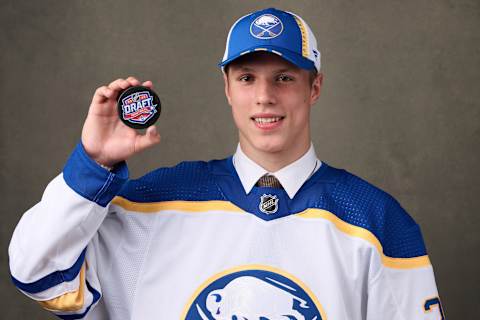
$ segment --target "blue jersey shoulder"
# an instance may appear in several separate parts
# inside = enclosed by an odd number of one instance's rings
[[[385,255],[392,257],[405,258],[420,256],[425,255],[426,251],[422,236],[419,227],[412,218],[391,195],[360,178],[344,170],[332,169],[335,170],[335,174],[337,182],[330,187],[324,195],[323,204],[327,210],[333,213],[346,222],[366,229],[373,233],[382,245]]]
[[[223,200],[224,198],[213,177],[209,171],[208,163],[203,161],[184,161],[172,167],[159,168],[138,179],[130,180],[121,191],[119,195],[129,200],[137,202],[155,202],[181,200],[192,201],[219,200]]]

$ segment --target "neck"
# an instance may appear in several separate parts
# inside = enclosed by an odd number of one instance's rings
[[[249,147],[249,145],[244,143],[240,140],[240,146],[242,150],[249,158],[269,172],[275,172],[294,162],[303,156],[309,150],[310,146],[310,141],[303,144],[297,144],[293,150],[283,151],[266,151],[253,148]]]

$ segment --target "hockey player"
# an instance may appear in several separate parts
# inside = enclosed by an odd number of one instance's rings
[[[337,169],[317,159],[310,137],[310,109],[319,97],[323,79],[316,39],[307,24],[298,15],[271,8],[241,17],[230,30],[222,63],[225,91],[239,134],[239,144],[234,155],[226,159],[207,162],[184,162],[172,168],[160,168],[137,180],[129,180],[125,160],[161,140],[154,126],[143,135],[121,123],[116,114],[115,100],[121,90],[141,83],[136,78],[118,79],[95,92],[82,133],[82,138],[63,170],[47,187],[41,201],[24,214],[13,235],[9,250],[12,279],[20,290],[63,319],[294,319],[383,320],[444,319],[431,265],[418,226],[391,196],[344,170]],[[153,86],[148,80],[142,85]]]

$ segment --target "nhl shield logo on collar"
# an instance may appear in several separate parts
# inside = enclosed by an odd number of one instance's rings
[[[117,103],[118,112],[121,120],[126,125],[135,129],[142,129],[151,126],[159,118],[161,109],[160,101],[158,96],[154,91],[147,87],[141,86],[137,86],[126,89],[120,96]]]
[[[260,211],[266,214],[273,214],[277,212],[278,208],[278,204],[279,198],[275,195],[267,194],[263,194],[260,199],[260,202],[259,207]]]
[[[278,36],[282,33],[283,29],[283,24],[281,20],[277,17],[271,14],[263,14],[255,19],[252,23],[250,27],[250,33],[255,37],[259,39],[270,39],[274,38]]]

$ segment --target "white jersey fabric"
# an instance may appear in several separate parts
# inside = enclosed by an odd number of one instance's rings
[[[231,158],[206,162],[184,162],[174,167],[158,169],[137,180],[128,180],[128,170],[123,162],[112,173],[102,168],[89,158],[79,143],[60,175],[48,185],[40,202],[25,213],[14,232],[9,249],[12,280],[21,291],[63,319],[233,319],[383,320],[442,319],[443,315],[431,265],[418,226],[391,196],[344,170],[336,169],[325,163],[306,181],[292,198],[282,189],[255,186],[246,194]]]

